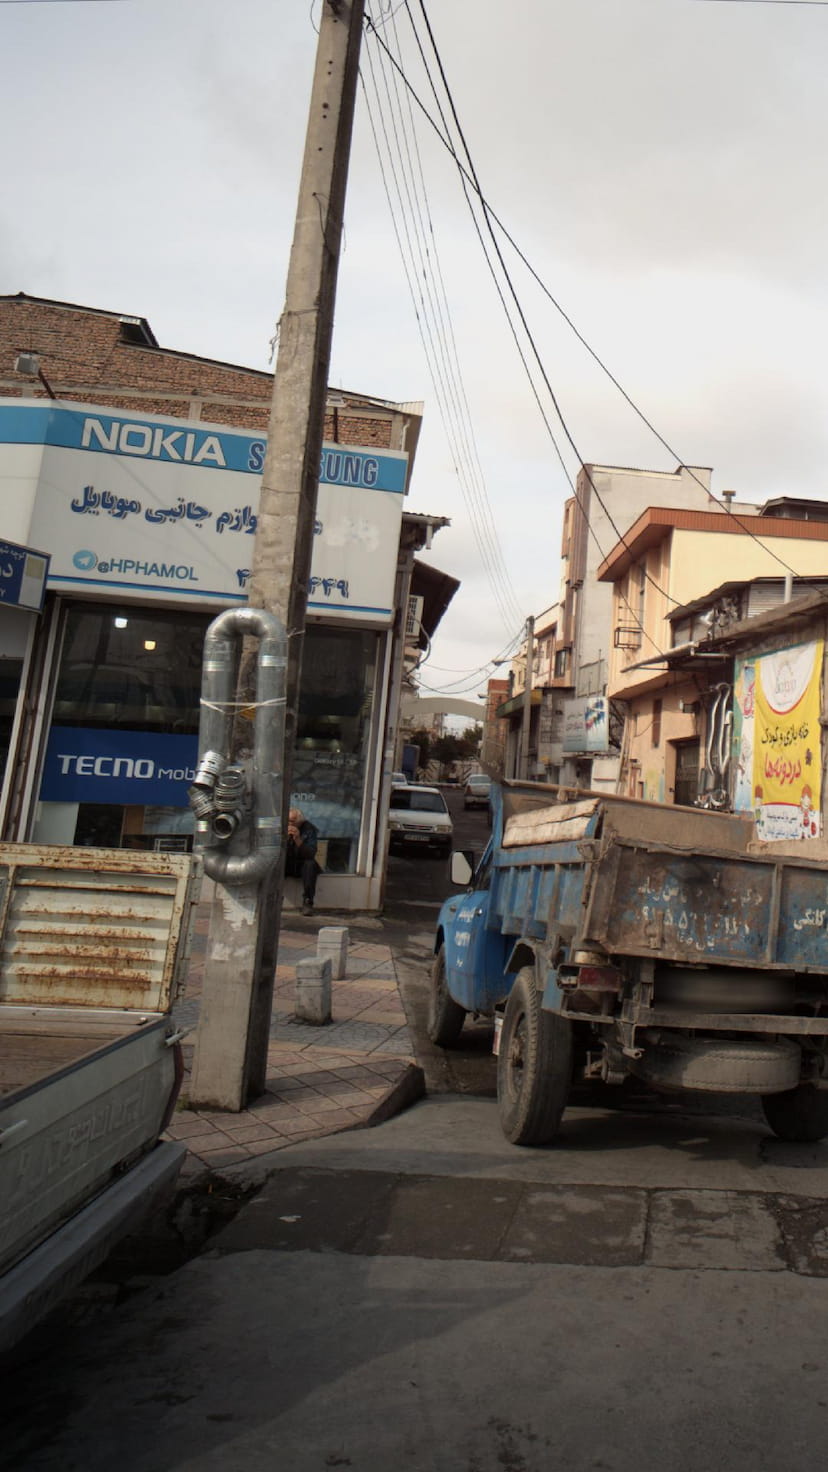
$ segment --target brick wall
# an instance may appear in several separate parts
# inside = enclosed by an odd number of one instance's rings
[[[249,431],[264,431],[268,425],[273,377],[268,373],[124,340],[119,314],[47,301],[22,295],[0,297],[0,397],[46,398],[48,394],[39,379],[16,372],[14,364],[19,352],[36,352],[42,371],[57,396],[134,413],[205,420]],[[394,412],[374,406],[359,407],[358,397],[337,390],[346,403],[326,413],[324,439],[381,448],[393,448]]]

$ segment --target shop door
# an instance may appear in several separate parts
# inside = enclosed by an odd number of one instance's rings
[[[699,791],[699,772],[700,744],[697,740],[677,744],[675,749],[676,753],[676,764],[673,800],[677,805],[693,806]]]

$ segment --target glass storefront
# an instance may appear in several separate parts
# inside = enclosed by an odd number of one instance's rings
[[[203,642],[210,614],[77,603],[66,608],[36,839],[88,846],[167,847],[166,838],[174,836],[182,847],[191,845],[193,825],[186,794],[196,757]]]
[[[196,761],[203,644],[211,614],[78,603],[67,605],[35,838],[42,842],[166,849],[190,846],[194,825],[186,797]],[[343,874],[356,872],[370,762],[383,636],[375,632],[312,625],[307,628],[291,799],[320,831],[320,862],[326,871]]]
[[[318,829],[325,846],[324,866],[328,872],[355,873],[371,736],[379,654],[380,636],[372,632],[311,626],[306,630],[296,747],[294,757],[292,801]]]

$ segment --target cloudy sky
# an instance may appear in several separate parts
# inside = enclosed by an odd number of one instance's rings
[[[551,294],[681,461],[713,467],[713,491],[733,488],[742,499],[825,495],[828,226],[826,183],[828,5],[695,0],[425,0],[437,47],[484,195]],[[282,303],[316,44],[319,0],[0,0],[0,71],[6,123],[0,218],[0,292],[17,290],[147,316],[162,345],[265,369]],[[429,686],[481,689],[483,668],[512,641],[522,618],[555,602],[558,590],[561,510],[568,481],[521,364],[451,159],[417,109],[397,100],[385,53],[371,37],[363,49],[330,382],[393,400],[424,400],[425,416],[409,508],[449,516],[453,526],[435,539],[432,562],[463,580],[422,677]],[[507,266],[578,456],[599,463],[674,469],[675,459],[625,403],[507,245]],[[437,108],[412,29],[426,38],[420,1],[367,0],[379,33],[432,114]],[[397,241],[427,238],[429,274],[415,267],[416,315]],[[536,386],[571,477],[579,464],[536,374]],[[398,155],[378,164],[374,132]]]

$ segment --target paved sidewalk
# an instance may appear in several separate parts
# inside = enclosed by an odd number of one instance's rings
[[[326,924],[347,926],[347,918],[318,916],[293,930],[288,912],[280,937],[265,1093],[240,1114],[187,1108],[187,1091],[195,1040],[194,1031],[184,1045],[186,1070],[179,1107],[166,1134],[187,1144],[190,1155],[185,1165],[185,1176],[244,1162],[295,1143],[378,1122],[422,1093],[422,1079],[415,1065],[389,946],[358,941],[349,946],[345,979],[332,982],[332,1024],[316,1026],[292,1020],[296,961],[316,954],[318,931]],[[175,1019],[186,1028],[197,1024],[209,923],[209,906],[201,906],[197,915],[185,998],[175,1007]]]

